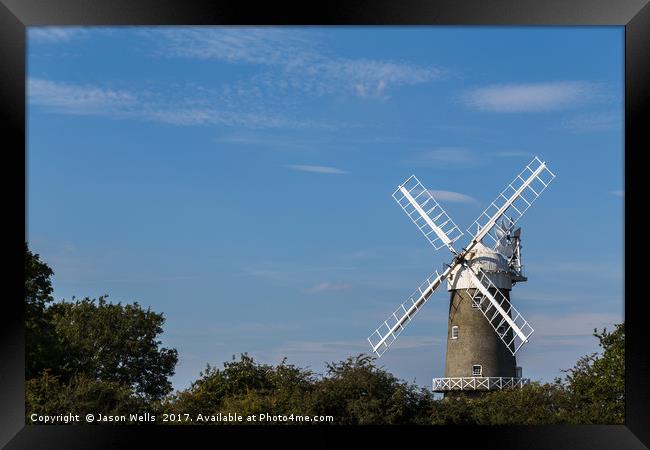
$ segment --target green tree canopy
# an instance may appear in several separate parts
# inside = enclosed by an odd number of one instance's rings
[[[97,300],[88,298],[69,302],[65,301],[53,304],[50,308],[52,321],[60,346],[65,349],[65,357],[61,365],[61,371],[69,378],[82,374],[93,379],[116,382],[128,386],[132,386],[138,394],[157,400],[171,391],[171,384],[167,377],[173,376],[178,357],[175,349],[161,348],[161,341],[156,338],[163,331],[162,326],[165,320],[162,314],[153,312],[150,308],[145,310],[136,302],[131,304],[109,303],[104,295]]]
[[[168,400],[167,407],[192,414],[212,414],[234,412],[242,414],[275,413],[284,413],[291,412],[298,414],[305,412],[309,394],[314,381],[312,372],[287,363],[286,358],[277,366],[258,363],[244,352],[237,361],[233,355],[233,360],[225,363],[223,369],[214,368],[209,365],[192,384],[190,388],[177,393]]]
[[[508,389],[486,392],[474,397],[463,395],[450,395],[442,401],[436,401],[432,409],[431,423],[438,425],[465,424],[494,425],[531,425],[572,423],[571,419],[567,412],[567,392],[561,384],[533,382],[521,388]]]
[[[45,369],[54,367],[60,355],[56,343],[53,326],[50,319],[47,305],[53,300],[51,279],[53,272],[51,268],[41,260],[39,255],[31,252],[25,242],[25,322],[26,360],[26,378],[30,379],[36,376]]]
[[[178,357],[176,350],[163,347],[159,339],[165,319],[163,315],[144,308],[136,302],[131,304],[109,303],[105,296],[99,298],[53,302],[51,278],[54,272],[25,246],[26,335],[26,413],[46,414],[101,412],[108,414],[124,414],[143,411],[215,415],[219,413],[303,415],[332,415],[336,424],[550,424],[559,423],[582,424],[615,424],[624,422],[624,324],[618,324],[612,332],[593,330],[603,351],[580,358],[564,379],[557,379],[552,383],[532,383],[524,388],[487,392],[476,396],[449,395],[443,400],[434,400],[431,391],[402,381],[376,365],[373,357],[363,354],[327,364],[325,375],[316,375],[311,371],[287,363],[286,358],[278,365],[261,364],[245,353],[225,363],[222,369],[207,367],[188,389],[172,394],[169,378],[173,374]]]
[[[328,363],[326,375],[316,383],[312,400],[312,409],[314,414],[333,415],[336,423],[343,424],[391,424],[426,423],[433,400],[431,393],[427,390],[399,380],[391,374],[374,364],[375,358],[364,353],[337,363]]]
[[[617,324],[612,332],[594,330],[594,336],[598,338],[602,350],[601,354],[594,353],[580,358],[573,368],[567,370],[565,379],[558,378],[552,383],[543,383],[535,382],[523,388],[489,392],[473,398],[461,395],[451,396],[440,402],[436,402],[432,411],[432,424],[487,424],[491,425],[544,424],[624,424],[624,324]]]
[[[170,411],[181,411],[193,414],[239,413],[243,415],[265,413],[273,414],[332,415],[337,424],[427,423],[432,397],[428,391],[400,381],[387,372],[374,366],[372,357],[365,355],[351,357],[344,361],[329,364],[326,375],[318,378],[310,371],[286,363],[286,359],[276,366],[258,363],[246,354],[241,354],[240,359],[225,363],[223,369],[215,369],[209,366],[192,385],[189,389],[179,392],[169,398],[164,408]]]
[[[613,332],[609,332],[605,329],[600,333],[594,328],[594,336],[598,338],[602,353],[584,356],[578,360],[574,368],[568,370],[565,382],[571,394],[571,408],[576,419],[577,423],[623,423],[625,407],[624,391],[625,379],[625,345],[625,329],[624,324],[616,324]]]
[[[106,381],[94,379],[82,374],[74,377],[66,383],[61,382],[60,377],[50,374],[49,370],[45,370],[37,377],[26,381],[26,417],[29,424],[31,414],[52,415],[66,413],[84,415],[88,413],[110,415],[137,413],[152,410],[152,405],[143,398],[135,395],[131,387],[112,381]]]

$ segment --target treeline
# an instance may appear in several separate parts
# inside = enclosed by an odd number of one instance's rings
[[[30,250],[26,247],[26,422],[31,415],[81,414],[128,415],[132,413],[210,415],[240,414],[244,416],[256,414],[285,415],[333,416],[335,424],[618,424],[624,421],[624,324],[618,324],[613,331],[593,332],[603,351],[581,358],[564,376],[551,383],[532,383],[524,388],[490,392],[475,398],[459,396],[436,401],[431,391],[400,380],[376,365],[374,358],[363,354],[327,365],[325,374],[320,375],[284,361],[277,365],[262,364],[245,354],[223,364],[223,368],[207,367],[187,389],[173,393],[169,378],[173,375],[178,356],[176,350],[162,347],[159,339],[164,321],[163,315],[134,304],[109,303],[106,298],[53,302],[51,279],[53,271]]]

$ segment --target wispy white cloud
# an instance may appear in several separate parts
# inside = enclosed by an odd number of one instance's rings
[[[506,113],[547,111],[573,107],[604,96],[602,85],[596,83],[583,81],[558,81],[554,82],[508,84],[497,84],[471,89],[461,94],[461,100],[469,107],[481,111],[502,112]]]
[[[625,194],[625,191],[623,190],[613,190],[609,192],[612,195],[623,198]]]
[[[85,29],[78,27],[28,27],[28,41],[31,43],[55,43],[68,42],[76,38],[86,35],[87,31]]]
[[[250,128],[291,128],[332,129],[352,124],[330,123],[297,116],[298,106],[306,97],[329,95],[355,95],[359,97],[387,98],[387,92],[394,87],[424,83],[441,78],[443,71],[434,67],[414,65],[406,62],[340,57],[329,52],[318,34],[292,29],[237,27],[190,27],[186,28],[160,28],[134,31],[134,35],[145,36],[155,42],[158,54],[166,57],[214,60],[230,64],[256,65],[262,68],[242,77],[211,88],[190,83],[149,86],[133,86],[127,89],[103,85],[79,84],[35,78],[30,79],[29,99],[31,104],[47,108],[47,112],[83,115],[99,115],[113,118],[151,121],[180,126],[204,126],[209,125],[242,126]],[[34,41],[63,41],[89,32],[82,28],[56,28],[33,29]]]
[[[386,87],[386,80],[379,80],[375,86],[368,86],[364,84],[360,83],[355,85],[355,91],[358,96],[363,97],[382,97]]]
[[[197,126],[210,125],[243,126],[251,128],[327,128],[326,124],[320,124],[306,120],[300,120],[277,115],[272,113],[224,110],[212,107],[202,108],[175,106],[168,107],[157,105],[147,105],[139,112],[145,119],[172,125],[185,126]]]
[[[179,28],[173,27],[142,30],[139,34],[144,35],[157,43],[158,47],[158,53],[162,56],[224,61],[234,63],[246,63],[270,65],[275,64],[283,64],[288,57],[293,57],[304,54],[310,45],[310,40],[302,33],[280,28],[257,27],[232,27],[187,27]]]
[[[441,68],[415,65],[405,62],[389,61],[360,58],[356,59],[336,56],[329,53],[315,34],[304,31],[272,28],[230,27],[196,28],[149,30],[144,33],[159,44],[159,54],[168,56],[222,61],[227,63],[252,64],[271,67],[279,70],[267,71],[252,78],[249,83],[257,89],[271,88],[275,91],[285,91],[290,90],[312,95],[337,94],[349,92],[361,97],[387,98],[385,92],[391,87],[424,83],[441,78],[444,72]]]
[[[451,147],[442,147],[424,152],[411,159],[409,162],[415,165],[429,167],[470,167],[478,165],[481,161],[479,156],[473,152],[463,148]]]
[[[478,203],[477,199],[467,195],[460,193],[451,191],[437,190],[428,190],[431,195],[438,200],[457,203]]]
[[[30,103],[41,106],[53,111],[76,114],[115,114],[136,104],[136,97],[128,91],[88,85],[76,85],[35,78],[28,79],[27,93]]]
[[[305,293],[313,294],[325,292],[339,291],[346,290],[351,288],[351,284],[347,283],[320,282],[309,288],[304,290]]]
[[[120,119],[150,121],[179,126],[204,126],[209,125],[242,126],[250,128],[329,128],[333,125],[288,117],[274,110],[267,110],[260,105],[254,106],[225,101],[222,97],[199,86],[188,86],[179,94],[170,94],[171,86],[158,91],[145,90],[141,91],[123,89],[87,84],[75,84],[29,77],[27,91],[29,104],[43,108],[45,112],[80,115],[92,115]]]
[[[614,129],[622,130],[623,124],[623,112],[622,111],[615,111],[600,113],[584,114],[573,116],[560,125],[561,128],[577,132],[588,132],[597,131],[616,130]]]
[[[314,60],[294,61],[282,67],[280,71],[268,71],[253,78],[251,82],[258,86],[265,88],[282,95],[297,93],[308,96],[343,95],[353,94],[361,98],[372,98],[387,99],[389,90],[398,87],[424,83],[441,78],[437,69],[424,68],[404,63],[361,59],[357,60],[328,57],[319,54]]]
[[[327,174],[348,174],[349,172],[344,170],[333,167],[326,166],[310,165],[284,165],[284,167],[294,170],[299,171],[316,173]]]

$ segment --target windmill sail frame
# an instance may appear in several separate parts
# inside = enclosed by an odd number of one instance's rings
[[[496,225],[499,219],[504,227],[512,228],[553,180],[555,176],[539,158],[535,157],[480,215],[467,230],[473,237],[459,255],[452,244],[464,235],[429,191],[413,174],[392,193],[393,198],[436,250],[446,246],[455,257],[442,274],[435,272],[386,320],[367,338],[374,353],[381,357],[444,280],[448,278],[459,265],[463,266],[461,270],[468,270],[475,288],[471,299],[509,350],[514,355],[535,331],[528,322],[494,284],[483,270],[477,267],[477,272],[467,264],[466,259],[472,250],[485,239],[484,245],[494,250],[500,242]]]
[[[535,158],[522,170],[466,230],[474,236],[473,242],[478,242],[485,239],[484,244],[493,249],[497,246],[499,239],[494,226],[500,219],[506,228],[512,228],[553,180],[555,176],[539,158]]]
[[[420,182],[415,175],[411,175],[403,184],[398,187],[392,195],[398,204],[436,250],[446,246],[455,254],[456,252],[451,245],[463,235],[463,233],[429,191]]]
[[[446,276],[445,274],[441,275],[437,270],[431,275],[410,295],[408,300],[404,302],[368,337],[368,341],[376,354],[381,357],[408,324],[424,305],[442,282]]]
[[[478,275],[470,266],[464,269],[468,270],[476,288],[471,297],[471,301],[478,306],[478,308],[488,321],[496,333],[513,355],[526,343],[535,330],[532,327],[529,323],[496,286],[492,282],[489,277],[482,269],[478,268]],[[498,331],[502,327],[502,331]]]

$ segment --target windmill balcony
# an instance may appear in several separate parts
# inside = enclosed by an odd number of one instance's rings
[[[462,391],[497,390],[509,388],[522,387],[530,383],[530,379],[515,377],[451,377],[447,378],[433,378],[433,392]]]

